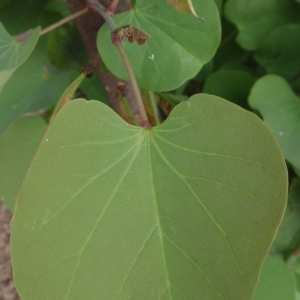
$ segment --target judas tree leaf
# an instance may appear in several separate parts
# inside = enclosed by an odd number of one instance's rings
[[[3,133],[14,120],[26,113],[48,108],[54,105],[60,98],[63,92],[75,77],[73,71],[67,69],[65,70],[58,70],[52,67],[43,46],[40,50],[39,43],[36,48],[25,63],[19,68],[16,71],[6,84],[0,96],[0,137]]]
[[[51,118],[49,122],[49,124],[56,115],[61,108],[68,103],[74,98],[74,95],[79,86],[85,78],[87,74],[84,72],[82,72],[67,88],[63,94],[60,98],[56,105],[54,110],[51,116]]]
[[[255,59],[270,73],[276,74],[284,77],[288,79],[296,74],[300,69],[300,58],[299,54],[300,50],[300,25],[287,25],[278,28],[270,33],[262,44],[258,49],[255,54]]]
[[[270,32],[276,28],[285,24],[299,23],[299,18],[300,8],[294,0],[271,0],[267,1],[255,0],[250,1],[246,0],[228,0],[225,5],[225,14],[228,19],[237,26],[239,33],[237,37],[237,42],[244,48],[248,50],[255,50],[261,45]]]
[[[75,100],[64,106],[54,119],[45,135],[22,187],[14,220],[11,241],[15,283],[21,296],[30,300],[79,299],[251,299],[256,285],[261,267],[271,245],[286,204],[287,178],[285,163],[277,142],[265,125],[256,115],[220,98],[207,95],[197,95],[175,107],[165,122],[149,130],[129,125],[107,106],[96,101]]]
[[[295,300],[296,292],[296,286],[292,271],[288,268],[287,264],[280,259],[275,257],[269,257],[265,260],[260,277],[260,278],[253,300]]]
[[[193,77],[198,73],[202,66],[210,60],[215,53],[220,40],[220,27],[219,15],[216,6],[212,0],[202,0],[194,1],[195,11],[205,18],[206,22],[200,22],[191,14],[183,14],[174,8],[164,0],[156,0],[152,1],[150,6],[148,0],[136,0],[135,9],[118,15],[114,16],[114,20],[118,28],[128,23],[145,31],[151,36],[144,45],[132,44],[127,41],[123,43],[124,47],[134,71],[139,86],[145,89],[157,91],[163,91],[172,90],[178,87],[185,81]],[[97,40],[98,49],[107,68],[118,77],[128,81],[128,77],[125,68],[117,51],[111,42],[111,33],[106,25],[101,27]]]
[[[221,69],[215,72],[208,77],[203,87],[203,92],[221,97],[231,101],[245,108],[249,108],[247,101],[251,88],[255,82],[255,77],[245,71]]]
[[[300,145],[300,100],[298,96],[294,94],[288,83],[281,77],[274,75],[267,75],[256,82],[251,91],[249,102],[250,106],[258,110],[261,114],[265,122],[271,130],[277,139],[282,149],[285,158],[298,169],[300,168],[300,157],[299,153]]]
[[[15,70],[28,58],[35,46],[39,37],[40,28],[36,28],[29,36],[24,36],[25,40],[17,41],[14,37],[10,36],[3,26],[0,21],[0,93],[2,90],[4,85],[7,81],[12,75]]]
[[[15,203],[22,183],[25,177],[38,146],[46,129],[46,123],[41,117],[24,117],[15,121],[2,136],[0,140],[0,198],[8,208],[12,211],[14,210]]]
[[[297,297],[296,295],[296,300],[299,300],[300,298],[300,275],[296,273],[293,273],[293,274],[295,278],[297,290],[296,293]]]

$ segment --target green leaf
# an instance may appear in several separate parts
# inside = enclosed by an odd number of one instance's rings
[[[40,47],[39,43],[26,62],[19,68],[16,71],[5,86],[0,96],[0,137],[3,133],[14,120],[26,113],[48,108],[56,104],[67,87],[77,75],[71,70],[58,70],[52,67],[49,61],[44,47]]]
[[[259,111],[263,117],[265,122],[271,130],[277,139],[287,160],[297,168],[300,169],[300,157],[299,153],[300,145],[300,100],[298,96],[294,94],[288,83],[281,77],[273,75],[267,75],[256,82],[251,91],[249,102],[250,106]]]
[[[68,103],[73,99],[74,99],[74,95],[76,91],[82,82],[85,78],[87,73],[83,72],[67,87],[67,88],[62,95],[56,105],[52,113],[49,123],[52,121],[52,120],[57,114],[62,107]]]
[[[212,0],[199,0],[193,2],[195,10],[200,16],[205,18],[206,22],[200,22],[191,14],[184,14],[178,11],[164,0],[156,0],[152,1],[150,6],[148,0],[137,0],[135,9],[115,16],[114,20],[118,28],[124,25],[130,24],[144,30],[151,36],[144,45],[132,44],[127,41],[123,44],[126,52],[132,65],[139,86],[142,88],[155,91],[165,91],[172,90],[178,87],[185,81],[195,76],[204,64],[211,60],[215,53],[220,40],[220,24],[218,11],[215,4]],[[106,25],[101,27],[97,40],[97,45],[101,56],[108,69],[119,78],[129,80],[125,68],[117,51],[111,42],[111,33]]]
[[[0,21],[0,94],[2,90],[4,85],[18,67],[28,58],[35,46],[38,40],[40,31],[39,27],[34,30],[30,35],[24,35],[24,40],[18,41],[8,33]]]
[[[244,71],[234,70],[222,70],[222,69],[215,72],[208,77],[203,87],[203,92],[221,97],[231,101],[239,105],[244,108],[248,109],[249,107],[247,101],[249,93],[251,88],[255,82],[255,77],[248,73]]]
[[[297,295],[296,300],[299,300],[300,298],[300,274],[294,273],[293,274],[294,276],[296,281],[296,285],[297,289],[296,294]]]
[[[255,54],[255,58],[262,66],[266,68],[267,72],[279,75],[284,77],[288,79],[296,74],[300,69],[300,57],[299,53],[300,49],[300,25],[287,25],[278,28],[271,32],[262,44],[258,49]]]
[[[300,245],[300,178],[295,178],[292,183],[289,190],[288,205],[285,212],[284,217],[276,235],[275,239],[272,245],[271,251],[279,253],[285,251],[292,251]]]
[[[253,300],[296,300],[296,287],[295,280],[292,273],[288,267],[285,262],[278,258],[274,257],[268,257],[264,263],[257,288],[254,295]]]
[[[300,275],[300,255],[299,250],[295,250],[297,251],[294,251],[293,255],[290,256],[288,260],[288,264],[289,266],[295,273],[296,274]]]
[[[7,130],[3,135],[0,140],[0,198],[9,209],[13,211],[20,188],[29,168],[31,162],[44,133],[46,128],[46,122],[40,117],[24,117],[15,121]]]
[[[244,48],[248,50],[255,50],[262,44],[269,33],[278,27],[286,24],[299,23],[299,18],[300,10],[299,5],[296,4],[294,0],[271,0],[267,1],[257,0],[228,0],[225,5],[225,14],[228,20],[235,24],[239,31],[237,38],[237,42]]]
[[[263,261],[269,250],[286,205],[287,183],[286,167],[278,144],[265,125],[256,115],[220,98],[207,95],[197,95],[175,107],[166,121],[160,125],[149,130],[129,125],[107,106],[97,101],[74,100],[64,107],[54,119],[45,135],[22,187],[13,225],[11,241],[15,283],[22,298],[34,300],[79,299],[250,299],[254,291]]]

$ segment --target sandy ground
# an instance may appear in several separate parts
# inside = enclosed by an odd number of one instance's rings
[[[9,226],[12,215],[8,209],[0,202],[0,300],[21,300],[17,293],[15,289],[13,280],[12,275],[12,271],[10,255],[10,247],[9,243],[10,235],[10,226]]]

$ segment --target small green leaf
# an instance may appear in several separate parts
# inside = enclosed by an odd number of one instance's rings
[[[271,130],[277,139],[287,160],[297,168],[300,169],[300,157],[299,153],[300,145],[300,99],[293,91],[288,83],[283,78],[273,75],[267,75],[256,82],[251,91],[249,102],[250,106],[259,111],[263,117],[265,122]]]
[[[114,16],[114,20],[118,28],[124,25],[130,24],[144,30],[151,36],[143,46],[137,45],[136,43],[130,44],[128,41],[123,43],[124,47],[134,71],[138,84],[142,88],[155,91],[165,91],[172,90],[180,86],[182,83],[196,75],[204,64],[211,60],[217,49],[220,39],[220,23],[218,11],[215,4],[212,0],[202,0],[194,1],[195,10],[205,18],[206,22],[200,22],[191,14],[183,14],[174,8],[164,0],[156,0],[152,1],[150,6],[148,0],[136,0],[135,9],[118,15]],[[103,60],[108,69],[119,78],[129,80],[125,68],[117,51],[111,42],[111,34],[107,26],[105,25],[100,28],[97,40],[98,49]]]
[[[26,175],[32,160],[35,154],[46,128],[46,122],[40,117],[24,117],[15,121],[7,130],[0,139],[0,198],[13,213],[16,200],[22,183]]]
[[[203,87],[203,92],[221,97],[230,101],[244,108],[248,109],[249,107],[247,101],[251,88],[255,82],[255,77],[248,73],[244,71],[234,70],[222,70],[222,69],[215,72],[208,77]]]
[[[278,27],[286,24],[299,23],[299,19],[300,9],[296,2],[292,0],[271,0],[267,1],[257,0],[227,0],[225,6],[225,15],[231,22],[235,24],[239,31],[237,38],[237,42],[245,49],[250,50],[255,50],[262,44],[269,33]]]
[[[273,240],[285,208],[287,192],[287,177],[285,163],[277,142],[263,122],[255,115],[223,99],[207,95],[195,95],[190,100],[177,105],[165,122],[149,130],[129,125],[107,106],[97,101],[74,100],[64,107],[53,120],[42,142],[22,187],[13,225],[11,241],[15,283],[22,298],[33,300],[68,299],[76,300],[89,299],[229,299],[250,300],[254,292],[261,268]]]
[[[293,272],[296,281],[296,285],[297,289],[296,296],[297,294],[296,300],[300,300],[300,274],[294,273]]]
[[[300,254],[298,250],[297,250],[293,253],[294,254],[290,256],[288,260],[288,264],[289,266],[295,273],[296,274],[300,275]]]
[[[267,72],[279,75],[284,77],[288,79],[296,74],[300,69],[300,25],[287,25],[280,27],[271,32],[255,53],[255,58],[262,66],[266,68]]]
[[[38,40],[40,31],[39,27],[34,30],[29,36],[25,35],[25,40],[17,41],[14,37],[10,36],[3,26],[0,21],[0,94],[3,88],[3,87],[7,81],[12,75],[17,68],[28,58],[35,46]]]
[[[63,106],[70,102],[74,97],[74,95],[79,86],[82,82],[85,79],[86,75],[85,73],[81,73],[67,88],[63,94],[60,98],[56,105],[54,110],[51,116],[51,118],[49,122],[49,124]]]
[[[296,300],[296,286],[294,277],[292,273],[285,262],[278,258],[274,257],[268,257],[265,261],[260,275],[260,279],[256,290],[254,295],[253,300]]]

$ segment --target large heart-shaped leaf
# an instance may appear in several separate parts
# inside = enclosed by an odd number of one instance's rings
[[[268,257],[264,263],[260,277],[259,283],[256,290],[254,295],[253,300],[296,300],[295,296],[296,292],[296,285],[295,280],[293,274],[285,262],[280,259],[276,257]]]
[[[11,242],[15,282],[21,296],[32,300],[79,299],[251,299],[255,288],[263,261],[267,254],[283,214],[286,203],[287,179],[285,163],[276,140],[261,120],[253,114],[220,98],[207,95],[196,95],[186,102],[179,104],[164,123],[149,130],[129,125],[104,104],[94,101],[76,100],[65,106],[54,119],[45,135],[22,187],[14,220]]]
[[[298,169],[300,169],[300,157],[299,153],[300,145],[300,99],[293,91],[288,83],[281,77],[274,75],[267,75],[256,82],[251,91],[249,99],[249,104],[260,112],[265,122],[271,130],[277,139],[281,147],[286,159]]]
[[[22,183],[25,177],[38,146],[46,129],[46,122],[40,117],[24,117],[15,121],[2,136],[0,140],[0,198],[8,208],[12,211],[14,210],[15,203]]]
[[[164,0],[154,0],[149,4],[149,0],[137,0],[133,10],[115,16],[114,19],[118,27],[124,25],[131,24],[144,30],[151,36],[142,47],[136,43],[130,44],[128,41],[123,44],[126,52],[132,65],[138,84],[141,88],[158,91],[165,91],[174,89],[181,85],[184,81],[193,77],[198,73],[202,66],[210,60],[216,52],[220,39],[220,24],[218,10],[215,4],[212,0],[200,0],[192,2],[198,15],[205,18],[205,22],[200,22],[191,14],[185,14],[178,11]],[[98,48],[104,62],[108,69],[118,77],[128,81],[126,70],[122,62],[119,54],[111,42],[111,33],[106,25],[100,29],[97,41]]]
[[[225,14],[228,19],[236,25],[239,31],[237,38],[237,42],[244,48],[248,50],[255,50],[261,45],[270,32],[276,28],[285,24],[299,23],[299,17],[300,9],[298,4],[293,0],[271,0],[267,1],[257,0],[228,0],[225,5]]]
[[[255,59],[263,66],[267,69],[268,73],[276,74],[284,77],[288,79],[296,74],[300,69],[300,25],[287,25],[278,28],[271,33],[266,39],[255,53]]]
[[[17,41],[14,37],[10,36],[3,26],[0,21],[0,93],[2,90],[4,85],[7,81],[12,75],[15,70],[28,58],[35,46],[39,37],[40,28],[36,28],[29,36],[25,35],[25,41]]]

